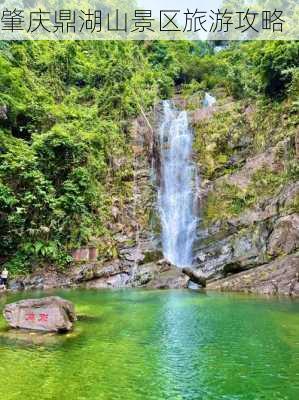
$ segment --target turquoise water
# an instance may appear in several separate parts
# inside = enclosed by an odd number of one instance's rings
[[[251,400],[299,399],[299,303],[288,299],[271,299],[229,294],[201,294],[190,291],[151,291],[137,290],[115,291],[86,291],[75,290],[51,292],[74,302],[78,313],[81,317],[72,333],[64,336],[14,333],[9,333],[2,316],[0,320],[0,400],[138,400],[195,400],[242,399]],[[37,297],[45,294],[28,293],[0,299],[0,308],[5,302],[27,297]]]

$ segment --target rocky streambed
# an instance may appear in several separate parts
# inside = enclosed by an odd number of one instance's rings
[[[100,262],[86,263],[79,265],[75,265],[65,272],[59,272],[56,267],[49,267],[38,270],[27,276],[19,277],[10,281],[9,286],[10,290],[46,290],[56,288],[74,288],[78,287],[90,289],[121,288],[129,288],[140,287],[160,289],[187,288],[189,280],[189,277],[182,272],[182,270],[163,262],[159,263],[154,262],[137,266],[133,265],[129,266],[118,260],[117,261],[104,263]]]

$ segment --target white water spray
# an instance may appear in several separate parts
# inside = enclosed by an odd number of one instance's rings
[[[198,184],[198,179],[195,165],[192,161],[192,147],[193,135],[188,123],[187,112],[178,110],[168,101],[163,101],[163,119],[159,130],[160,164],[161,168],[160,187],[158,193],[158,204],[162,227],[162,244],[164,257],[173,264],[179,267],[192,266],[192,250],[194,241],[196,236],[197,218],[197,205],[196,196]]]
[[[212,96],[208,93],[206,91],[205,96],[203,102],[203,106],[205,107],[209,107],[213,106],[216,102],[216,98]]]

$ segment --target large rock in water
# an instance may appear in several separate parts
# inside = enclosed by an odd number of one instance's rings
[[[74,307],[72,303],[59,297],[52,296],[39,299],[29,299],[20,301],[6,305],[4,309],[3,314],[10,327],[17,328],[53,332],[70,331],[76,318]]]

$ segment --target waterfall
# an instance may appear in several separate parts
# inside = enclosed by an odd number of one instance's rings
[[[203,106],[205,107],[209,107],[214,105],[216,102],[216,98],[212,96],[208,93],[206,91],[205,96],[203,102]]]
[[[163,101],[163,116],[158,133],[159,152],[160,162],[160,181],[158,193],[158,206],[160,215],[162,230],[162,244],[164,257],[174,265],[181,267],[192,265],[192,251],[194,240],[196,236],[197,216],[197,205],[196,196],[198,184],[198,179],[195,165],[192,161],[192,150],[193,134],[188,124],[188,117],[186,111],[180,111],[175,108],[172,103],[168,101]]]

